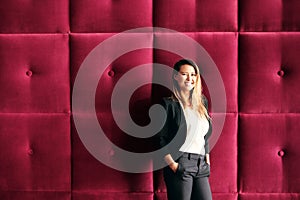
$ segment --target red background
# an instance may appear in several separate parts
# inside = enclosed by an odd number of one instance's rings
[[[212,0],[189,1],[185,0],[57,0],[32,1],[12,0],[0,3],[0,178],[0,199],[55,199],[62,200],[115,199],[158,200],[167,199],[161,171],[142,174],[133,174],[116,171],[102,164],[89,154],[80,140],[72,121],[71,100],[72,86],[80,65],[91,50],[102,41],[119,32],[134,28],[154,26],[172,29],[186,34],[194,39],[205,48],[217,65],[224,81],[227,98],[227,110],[225,124],[222,134],[211,153],[212,172],[210,180],[214,200],[300,199],[300,134],[300,89],[299,85],[300,75],[300,2],[296,0],[283,1],[259,0]],[[177,57],[167,52],[155,50],[140,50],[121,57],[112,64],[101,78],[97,89],[96,100],[97,113],[107,135],[116,143],[122,147],[135,150],[146,146],[151,148],[151,143],[126,137],[115,125],[109,109],[110,97],[113,87],[121,76],[137,65],[155,62],[172,65]],[[148,120],[146,116],[148,106],[162,95],[162,89],[148,84],[136,91],[131,100],[132,116],[141,124],[147,124]],[[154,74],[153,68],[149,68],[141,77]],[[217,119],[220,113],[212,113],[213,118]],[[99,98],[103,103],[97,104]]]

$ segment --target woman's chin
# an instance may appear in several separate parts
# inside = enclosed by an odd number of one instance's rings
[[[186,86],[182,88],[180,89],[184,91],[189,91],[193,90],[194,87],[192,86]]]

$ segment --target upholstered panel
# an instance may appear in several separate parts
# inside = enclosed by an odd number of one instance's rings
[[[69,71],[69,58],[68,35],[62,34],[53,35],[51,34],[32,35],[20,34],[6,34],[0,36],[0,84],[1,96],[0,111],[5,112],[46,113],[50,112],[61,113],[70,113],[70,94]]]
[[[275,1],[267,0],[263,1],[257,0],[246,0],[239,3],[239,11],[240,31],[255,31],[253,32],[261,31],[300,31],[300,17],[298,13],[300,6],[298,0],[280,1]]]
[[[33,1],[14,0],[0,3],[0,17],[1,21],[0,26],[0,33],[43,33],[47,32],[56,33],[65,33],[69,31],[69,0],[55,0]]]
[[[208,82],[214,75],[213,70],[204,64],[205,58],[198,56],[196,48],[185,49],[200,65],[204,92],[207,97],[214,127],[214,141],[218,130],[222,131],[211,151],[211,175],[209,179],[214,200],[271,200],[300,199],[299,150],[300,91],[299,87],[300,23],[300,2],[296,0],[283,1],[259,0],[196,0],[192,1],[182,0],[54,0],[32,1],[11,0],[0,3],[0,191],[0,199],[31,199],[86,200],[90,199],[127,200],[163,200],[167,198],[161,169],[144,173],[128,173],[112,168],[97,160],[87,148],[81,138],[86,133],[78,132],[74,115],[89,122],[96,112],[97,120],[105,135],[111,142],[111,147],[100,152],[113,159],[116,155],[113,144],[129,152],[141,153],[156,150],[154,138],[137,138],[126,133],[116,121],[116,116],[122,125],[129,126],[130,120],[141,126],[150,124],[149,107],[171,92],[167,88],[152,83],[159,77],[167,82],[171,77],[158,71],[154,63],[164,64],[171,67],[181,56],[171,50],[152,48],[162,44],[169,46],[175,43],[185,48],[185,44],[174,31],[135,31],[121,35],[130,41],[125,48],[138,44],[134,39],[138,38],[149,48],[137,48],[116,57],[105,67],[101,59],[96,61],[98,69],[103,68],[103,73],[96,75],[99,80],[92,100],[95,105],[94,113],[84,108],[86,101],[82,101],[75,113],[72,109],[74,86],[83,63],[94,48],[113,37],[119,37],[121,32],[142,27],[160,27],[177,31],[202,46],[217,66],[226,94],[226,102],[217,98],[221,88],[218,82]],[[150,83],[137,88],[131,95],[128,105],[113,105],[112,97],[117,86],[123,91],[129,92],[131,85],[142,81]],[[125,44],[118,42],[106,48],[103,54],[119,51]],[[142,66],[146,66],[143,71],[128,77],[128,73]],[[86,86],[81,92],[82,97],[91,91],[92,87]],[[96,70],[85,75],[87,81],[100,71]],[[122,165],[128,161],[127,157],[122,157]],[[149,161],[144,166],[153,167]],[[219,124],[224,118],[224,126]],[[124,95],[116,98],[122,100]],[[129,115],[124,114],[128,109]]]
[[[70,191],[71,187],[71,180],[70,175],[71,171],[70,160],[71,151],[70,134],[70,117],[65,114],[13,114],[0,114],[1,123],[0,126],[0,139],[1,143],[0,150],[0,191]],[[6,193],[9,196],[13,194]]]
[[[297,133],[299,129],[299,114],[278,114],[274,115],[266,114],[246,114],[240,116],[239,158],[240,162],[240,190],[244,192],[278,193],[289,193],[299,193],[300,189],[299,184],[300,176],[297,170],[300,164],[299,158],[299,147],[300,137]]]
[[[72,136],[72,161],[73,171],[72,176],[73,190],[77,192],[95,191],[103,193],[110,192],[123,192],[149,192],[153,191],[153,178],[152,173],[131,174],[122,172],[112,169],[107,166],[102,164],[88,152],[78,136],[78,134],[73,127]],[[114,141],[121,142],[120,146],[124,145],[124,141],[126,141],[126,138],[118,139],[117,137],[123,133],[117,129],[115,124],[112,124],[113,119],[106,117],[106,119],[99,117],[106,126],[103,126],[104,131],[108,132],[109,130],[108,136]],[[112,156],[114,155],[113,148],[106,152],[107,154]],[[127,145],[128,146],[135,145],[133,144]],[[128,150],[134,151],[132,148]]]
[[[159,27],[163,27],[180,31],[187,32],[210,31],[237,31],[237,1],[235,0],[224,1],[220,0],[214,1],[213,2],[208,0],[200,1],[191,1],[179,0],[175,3],[171,0],[166,0],[162,1],[158,0],[153,0],[153,20],[154,26]]]
[[[244,33],[240,35],[239,49],[242,53],[239,58],[240,76],[240,94],[239,98],[240,102],[240,112],[254,113],[267,112],[275,113],[280,112],[300,112],[300,90],[298,86],[300,70],[298,66],[300,63],[298,56],[300,53],[300,35],[297,33]]]
[[[119,32],[135,28],[152,26],[152,0],[124,0],[120,1],[104,0],[99,1],[97,0],[77,0],[71,2],[71,8],[70,6],[71,14],[71,19],[70,17],[71,24],[71,28],[72,32],[87,32],[85,33],[98,32],[103,33]]]

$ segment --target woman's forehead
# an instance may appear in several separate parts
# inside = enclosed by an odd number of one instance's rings
[[[193,66],[186,64],[181,66],[179,71],[182,72],[196,72]]]

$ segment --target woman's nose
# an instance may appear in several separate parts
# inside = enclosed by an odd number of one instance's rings
[[[189,76],[188,74],[186,80],[188,80],[189,82],[190,78],[190,74]]]

